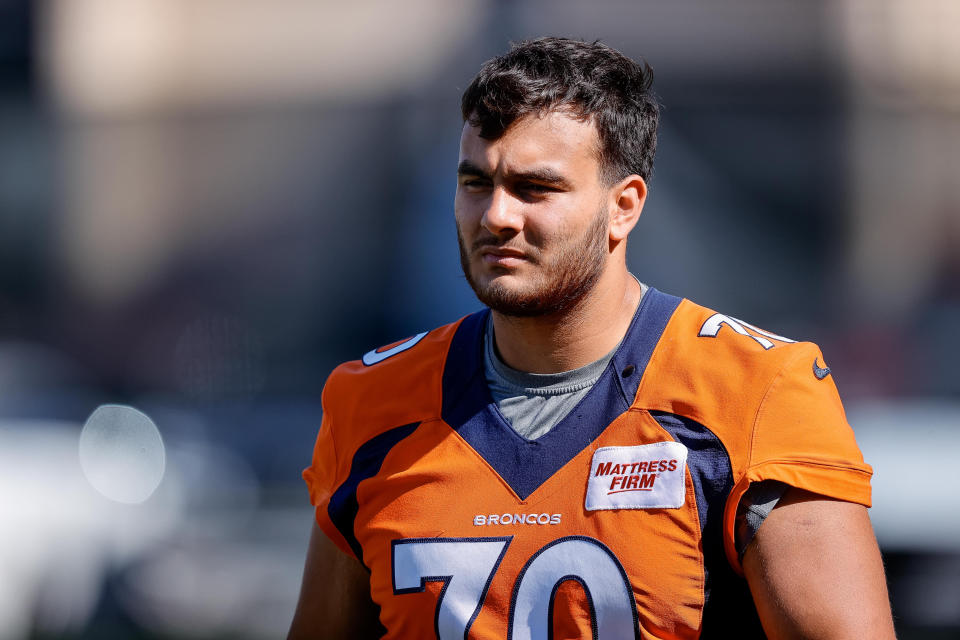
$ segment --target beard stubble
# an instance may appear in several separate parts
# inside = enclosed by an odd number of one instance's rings
[[[557,314],[571,309],[591,291],[600,279],[608,256],[607,229],[607,217],[605,207],[600,207],[586,233],[578,242],[555,248],[556,255],[539,263],[539,280],[525,290],[512,290],[494,281],[484,286],[479,284],[472,274],[469,255],[459,228],[457,229],[461,266],[467,280],[479,300],[493,310],[507,316],[520,317],[533,317]],[[501,246],[506,243],[480,240],[471,248],[474,253],[483,246]]]

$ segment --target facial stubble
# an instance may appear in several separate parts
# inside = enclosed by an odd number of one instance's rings
[[[480,301],[495,311],[508,316],[519,317],[535,317],[562,313],[576,306],[594,287],[602,275],[608,256],[608,221],[606,208],[601,206],[582,239],[573,245],[567,244],[556,249],[556,256],[550,256],[551,246],[539,247],[542,260],[538,265],[540,278],[525,290],[511,290],[495,279],[487,285],[481,285],[473,275],[468,251],[461,232],[457,228],[461,266],[466,279]],[[481,246],[500,246],[493,242],[475,243],[471,253],[475,253]]]

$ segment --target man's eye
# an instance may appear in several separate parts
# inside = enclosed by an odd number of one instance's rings
[[[480,179],[466,179],[461,181],[461,186],[474,189],[487,187],[489,185],[488,181]]]
[[[521,185],[521,190],[534,193],[547,193],[555,191],[553,187],[537,183],[525,183],[527,184]]]

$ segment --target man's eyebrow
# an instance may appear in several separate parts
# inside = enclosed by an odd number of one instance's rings
[[[519,181],[532,181],[551,185],[564,188],[569,187],[570,183],[562,174],[548,167],[543,167],[509,174],[511,179]]]
[[[513,181],[530,181],[542,183],[564,188],[569,187],[570,183],[562,174],[548,167],[541,167],[528,170],[508,173],[506,177]],[[490,178],[491,174],[466,159],[459,163],[457,174],[461,176],[466,175]]]
[[[457,174],[460,175],[471,175],[485,177],[490,177],[490,174],[468,160],[464,160],[459,163]]]

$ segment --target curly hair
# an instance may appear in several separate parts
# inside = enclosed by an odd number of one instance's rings
[[[508,53],[486,61],[461,97],[461,110],[464,121],[480,129],[481,138],[496,140],[517,120],[531,114],[541,115],[553,111],[562,110],[581,120],[592,120],[597,128],[600,146],[598,153],[602,175],[610,184],[635,173],[647,181],[652,173],[660,106],[651,90],[653,71],[646,62],[638,63],[598,41],[591,43],[567,38],[545,37],[514,44]]]

